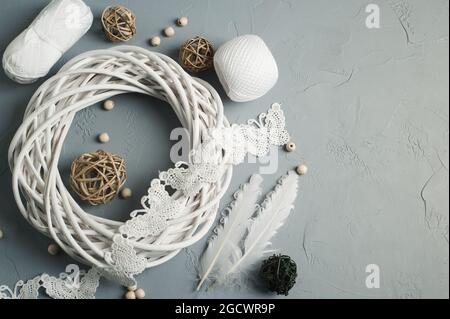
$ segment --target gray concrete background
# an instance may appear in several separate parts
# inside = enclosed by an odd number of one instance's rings
[[[138,33],[129,43],[149,48],[145,40],[184,14],[190,17],[189,27],[176,29],[176,37],[164,40],[156,50],[176,58],[177,49],[184,40],[195,35],[204,35],[218,45],[237,35],[255,33],[264,38],[279,63],[280,80],[269,94],[254,102],[242,104],[230,102],[224,95],[213,72],[201,75],[218,89],[224,100],[226,114],[231,122],[241,123],[265,110],[274,102],[281,102],[287,115],[287,125],[299,149],[293,154],[280,153],[278,173],[265,177],[265,186],[268,191],[280,176],[300,162],[308,163],[310,173],[302,179],[295,212],[274,242],[275,247],[294,258],[300,268],[298,281],[289,298],[449,298],[449,241],[448,154],[449,132],[448,53],[449,2],[444,0],[374,1],[381,8],[381,29],[365,28],[365,8],[369,1],[243,0],[224,1],[212,0],[129,1],[123,0],[123,4],[136,12]],[[86,207],[91,213],[124,220],[130,211],[139,206],[139,198],[159,170],[170,167],[168,135],[179,124],[167,105],[143,96],[128,95],[116,99],[117,107],[111,112],[103,112],[98,104],[78,114],[61,158],[60,169],[65,175],[72,159],[81,153],[99,148],[94,137],[103,130],[111,134],[111,142],[104,148],[123,155],[128,163],[129,185],[136,195],[129,201],[116,200],[111,204],[96,208]],[[63,255],[52,257],[45,252],[50,240],[35,232],[20,215],[12,198],[10,173],[7,164],[7,146],[20,121],[27,102],[42,81],[27,87],[13,83],[0,73],[0,227],[6,235],[0,242],[0,284],[13,285],[18,279],[27,279],[44,272],[55,275],[63,271],[71,259]],[[148,270],[139,277],[139,285],[145,288],[148,298],[228,298],[270,298],[274,296],[252,285],[240,288],[222,288],[206,293],[194,293],[195,275],[191,261],[205,248],[202,240],[162,266]],[[47,1],[43,0],[1,0],[0,43],[2,52],[13,38],[30,23]],[[116,2],[101,0],[87,0],[97,18],[90,32],[65,55],[51,73],[56,72],[67,60],[84,51],[113,46],[103,38],[98,18],[103,8]],[[253,164],[243,164],[236,169],[230,188],[223,200],[222,207],[230,201],[232,192],[259,168]],[[365,266],[374,263],[381,268],[381,289],[365,288]],[[102,282],[97,298],[120,298],[124,290],[113,283]]]

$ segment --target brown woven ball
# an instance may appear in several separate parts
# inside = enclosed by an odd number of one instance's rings
[[[109,40],[113,42],[122,41],[127,41],[135,35],[136,31],[136,27],[135,16],[133,12],[127,8],[120,5],[106,7],[103,12],[101,17],[103,30],[106,36]]]
[[[95,152],[83,154],[74,161],[71,166],[70,184],[74,191],[79,195],[82,200],[86,200],[93,205],[103,204],[112,200],[117,194],[126,181],[126,177],[125,162],[120,156],[111,154],[101,150]]]
[[[183,67],[192,72],[196,73],[207,70],[212,66],[213,62],[214,51],[213,46],[208,40],[202,37],[196,35],[196,37],[187,41],[181,46],[179,56],[179,60]]]

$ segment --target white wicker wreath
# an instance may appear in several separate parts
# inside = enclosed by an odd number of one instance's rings
[[[81,262],[98,268],[101,273],[127,286],[135,285],[134,276],[147,268],[161,264],[173,257],[182,249],[194,243],[204,236],[214,222],[220,200],[228,187],[232,174],[232,164],[240,163],[247,152],[257,155],[265,154],[270,144],[283,145],[289,137],[284,130],[284,115],[277,104],[258,120],[242,126],[230,126],[223,112],[223,105],[217,92],[208,84],[187,74],[176,62],[164,55],[133,46],[123,46],[112,49],[86,52],[68,62],[58,73],[43,84],[32,97],[26,109],[23,121],[12,141],[9,151],[9,161],[12,172],[13,192],[21,213],[36,229],[53,239],[68,254]],[[84,211],[72,197],[66,188],[58,170],[58,163],[64,141],[76,113],[96,103],[122,93],[141,93],[163,100],[170,104],[190,137],[191,157],[189,163],[177,163],[174,168],[160,173],[159,178],[153,180],[147,193],[142,199],[142,208],[132,212],[129,220],[124,223],[94,216]]]

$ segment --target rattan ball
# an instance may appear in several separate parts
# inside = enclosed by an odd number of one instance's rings
[[[112,201],[126,181],[126,175],[125,162],[120,156],[111,154],[102,150],[95,151],[97,152],[83,154],[74,161],[71,166],[70,183],[73,190],[79,195],[81,199],[87,201],[93,205],[103,204]]]
[[[106,7],[103,12],[101,17],[103,30],[106,36],[110,41],[114,42],[123,41],[127,41],[135,35],[136,31],[136,27],[135,16],[133,12],[127,8],[120,5]]]
[[[282,294],[287,296],[291,288],[295,285],[297,274],[297,266],[295,262],[288,256],[284,255],[273,255],[264,261],[261,267],[260,271],[260,275],[265,282],[266,285],[269,290],[275,292],[280,295]]]
[[[194,73],[196,73],[207,70],[212,66],[213,62],[214,51],[213,46],[208,40],[202,37],[198,36],[194,38],[187,41],[181,46],[180,50],[179,59],[184,68]]]

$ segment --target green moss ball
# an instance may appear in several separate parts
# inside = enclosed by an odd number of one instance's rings
[[[280,295],[288,295],[289,290],[295,285],[297,276],[297,266],[295,262],[288,256],[284,255],[274,255],[263,261],[260,271],[260,275],[265,283],[267,287],[270,291],[275,292]]]

